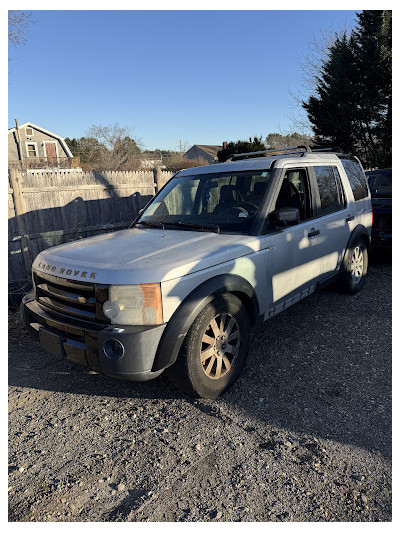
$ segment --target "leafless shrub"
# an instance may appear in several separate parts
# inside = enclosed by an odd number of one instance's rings
[[[165,159],[164,161],[165,169],[167,170],[177,172],[175,171],[181,170],[185,168],[191,168],[199,166],[203,166],[208,165],[208,162],[204,159],[201,158],[194,160],[186,158],[181,154],[177,154]]]
[[[121,126],[117,123],[110,125],[92,125],[87,132],[84,139],[86,143],[85,147],[87,155],[85,166],[91,170],[107,171],[130,170],[138,170],[141,166],[141,161],[140,140],[132,136],[132,129]]]

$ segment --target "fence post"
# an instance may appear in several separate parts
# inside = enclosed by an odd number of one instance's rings
[[[29,246],[29,238],[24,215],[26,212],[25,204],[23,198],[21,182],[22,173],[15,168],[9,168],[10,185],[13,191],[12,195],[13,195],[14,208],[18,229],[21,239],[21,249],[25,270],[28,276],[28,280],[30,281],[32,262]]]
[[[162,186],[162,176],[161,167],[158,166],[153,169],[155,188],[155,193],[158,193]]]

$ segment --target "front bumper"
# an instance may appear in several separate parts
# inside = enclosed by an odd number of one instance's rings
[[[22,300],[24,322],[31,333],[40,343],[43,348],[56,356],[88,367],[92,370],[103,373],[111,377],[134,381],[144,381],[155,378],[162,373],[163,369],[156,372],[151,371],[157,349],[166,324],[155,326],[117,326],[91,323],[68,318],[58,313],[47,311],[44,306],[36,301],[33,293],[29,293]],[[104,343],[110,340],[117,340],[124,346],[124,354],[117,359],[109,359],[104,350]]]

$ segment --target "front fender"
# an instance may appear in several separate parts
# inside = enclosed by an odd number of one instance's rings
[[[189,294],[170,318],[160,341],[153,365],[152,370],[154,372],[166,368],[175,362],[184,339],[191,325],[202,310],[219,295],[227,293],[232,293],[241,299],[245,306],[249,315],[250,324],[253,325],[259,320],[259,305],[257,296],[254,289],[248,281],[241,277],[233,274],[222,274],[208,280],[200,285]]]

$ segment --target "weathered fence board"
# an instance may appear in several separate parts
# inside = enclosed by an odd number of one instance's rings
[[[40,251],[51,246],[106,232],[126,228],[157,191],[169,180],[173,173],[160,170],[133,172],[108,172],[56,171],[52,172],[38,171],[20,171],[10,168],[8,195],[9,285],[22,285],[29,281],[30,263]]]

